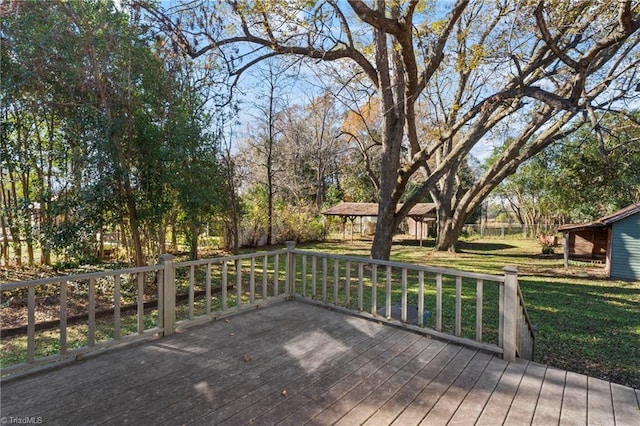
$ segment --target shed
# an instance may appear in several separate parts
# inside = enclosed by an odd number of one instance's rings
[[[557,229],[564,234],[564,253],[565,267],[568,267],[568,259],[587,259],[605,262],[607,272],[610,277],[634,280],[640,280],[640,203],[635,203],[610,215],[589,223],[582,224],[564,225]]]
[[[378,213],[378,203],[365,203],[343,202],[322,212],[326,216],[340,216],[343,220],[345,226],[347,219],[351,221],[352,225],[356,218],[360,218],[360,226],[362,235],[362,219],[366,217],[377,217]],[[420,235],[420,242],[422,242],[423,229],[422,231],[423,224],[431,221],[435,221],[436,217],[436,206],[432,203],[418,203],[410,209],[407,217],[412,219],[414,225],[416,238]],[[403,204],[398,204],[397,208],[400,209]],[[343,232],[346,234],[346,227]],[[418,225],[420,229],[418,232]]]

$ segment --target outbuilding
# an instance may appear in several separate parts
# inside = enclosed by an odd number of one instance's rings
[[[564,263],[567,268],[569,259],[600,261],[605,263],[606,271],[610,277],[615,278],[634,280],[640,280],[640,203],[636,203],[614,213],[592,222],[583,224],[565,225],[557,229],[564,234]]]
[[[353,230],[353,224],[356,218],[360,218],[360,233],[362,236],[363,230],[363,219],[368,218],[376,218],[378,214],[378,203],[365,203],[343,202],[324,211],[321,213],[326,216],[337,216],[342,218],[343,224],[343,233],[346,238],[346,220],[351,221],[351,230]],[[412,207],[407,215],[408,229],[410,235],[414,235],[416,239],[419,239],[421,246],[423,238],[428,234],[423,229],[423,224],[428,225],[436,220],[436,206],[432,203],[417,203]],[[397,209],[401,208],[403,204],[398,204]]]

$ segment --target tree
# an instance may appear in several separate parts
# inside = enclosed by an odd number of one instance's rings
[[[231,74],[238,76],[255,64],[280,54],[330,63],[359,83],[366,78],[379,99],[383,125],[381,135],[382,153],[379,168],[379,213],[371,256],[386,259],[390,254],[393,232],[414,204],[429,193],[437,206],[439,233],[437,249],[450,249],[461,232],[465,219],[504,178],[514,172],[519,165],[590,121],[597,110],[615,107],[614,102],[628,99],[637,82],[640,3],[630,0],[597,3],[560,1],[516,2],[474,2],[459,0],[452,5],[437,2],[399,1],[390,2],[349,0],[347,4],[330,0],[318,2],[223,1],[207,3],[202,9],[179,17],[148,7],[177,44],[195,58],[209,53],[225,58]],[[496,126],[515,116],[519,118],[511,143],[496,162],[462,193],[457,172],[474,146],[490,137]],[[412,178],[421,170],[423,183],[406,196],[402,209],[397,207]],[[217,17],[224,16],[226,25],[222,28]]]
[[[541,222],[552,224],[588,222],[616,211],[640,200],[640,143],[640,122],[636,119],[638,112],[632,112],[627,120],[615,115],[598,113],[597,122],[601,130],[601,137],[597,137],[588,129],[581,129],[535,158],[520,166],[517,172],[501,183],[498,193],[507,199],[520,221],[527,226],[527,230],[534,234],[539,233],[538,226]]]
[[[246,141],[251,153],[244,158],[250,167],[258,166],[259,170],[256,181],[264,182],[266,193],[266,238],[269,245],[274,243],[274,201],[276,194],[276,177],[282,170],[282,159],[283,155],[282,142],[282,117],[289,104],[284,95],[285,80],[286,76],[280,73],[274,61],[270,61],[260,74],[259,79],[263,83],[264,91],[258,98],[253,106],[258,112],[256,118],[258,124],[254,128],[255,133]]]
[[[197,235],[206,216],[223,207],[224,199],[214,189],[221,187],[216,131],[209,108],[216,91],[211,89],[217,82],[208,74],[199,74],[193,62],[169,49],[170,45],[141,25],[136,10],[101,1],[73,2],[23,2],[0,17],[2,41],[2,138],[0,169],[2,177],[2,201],[12,218],[2,226],[10,229],[19,250],[20,238],[26,239],[28,251],[32,251],[33,218],[41,212],[40,240],[44,248],[57,249],[58,253],[78,260],[96,255],[96,235],[108,228],[120,226],[134,246],[131,255],[137,265],[144,264],[149,253],[162,250],[169,217],[182,217],[191,237],[192,257],[197,249]],[[207,61],[199,61],[198,66],[212,74],[215,70]],[[40,212],[30,208],[40,203]]]

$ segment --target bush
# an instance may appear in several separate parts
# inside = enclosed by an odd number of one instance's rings
[[[278,242],[291,241],[304,242],[317,241],[321,239],[323,235],[323,228],[322,218],[315,214],[314,208],[310,206],[300,206],[296,208],[279,208],[276,214],[276,218],[277,224],[276,229],[276,239]]]

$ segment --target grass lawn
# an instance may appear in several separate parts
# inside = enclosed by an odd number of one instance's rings
[[[564,270],[561,256],[542,256],[540,246],[537,241],[513,238],[509,239],[484,239],[458,243],[458,253],[434,252],[427,242],[422,248],[414,240],[399,240],[393,245],[391,260],[493,274],[501,274],[504,265],[516,265],[519,270],[519,280],[530,318],[538,328],[535,360],[551,366],[581,373],[634,387],[640,389],[640,282],[630,282],[611,280],[604,277],[603,267],[588,264],[572,263],[568,270]],[[369,255],[370,241],[343,241],[335,240],[322,243],[298,245],[298,248],[352,255]]]

